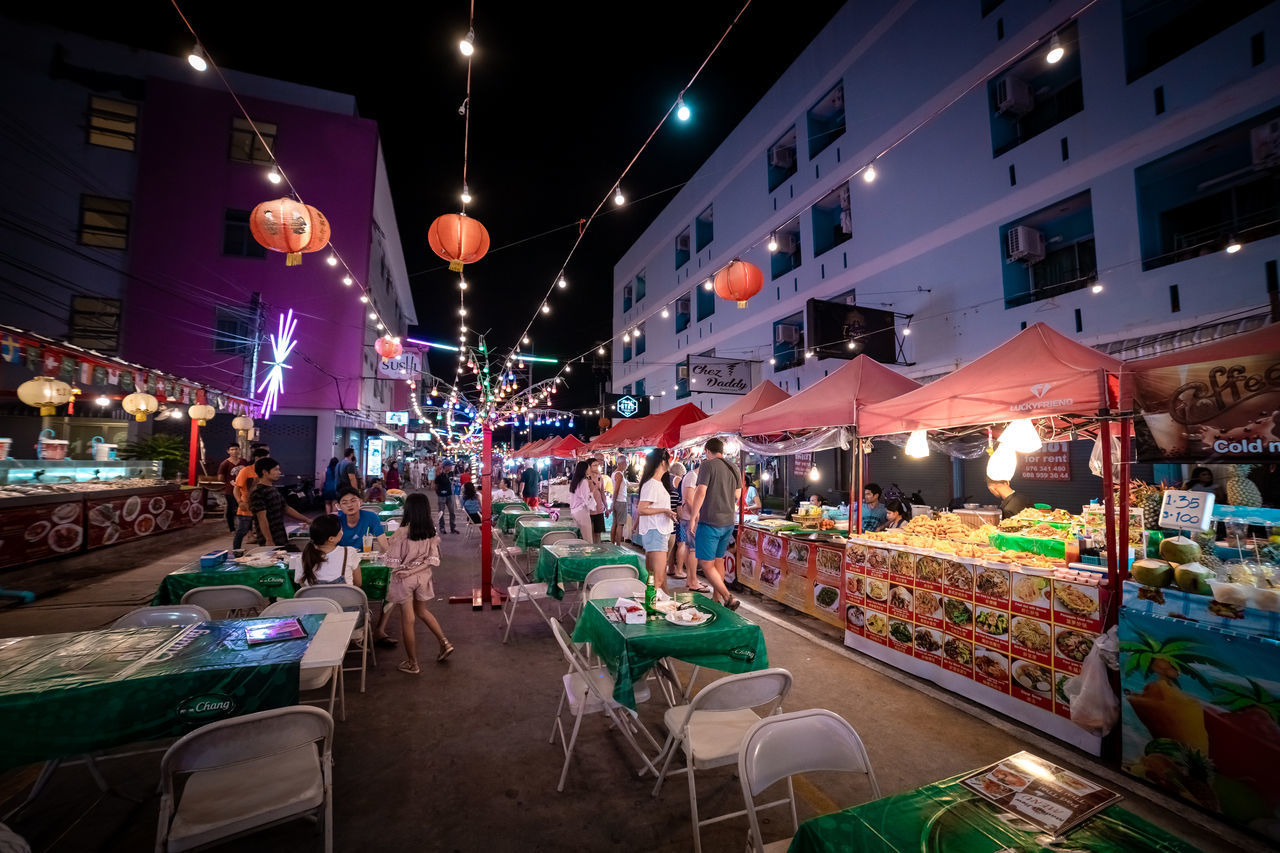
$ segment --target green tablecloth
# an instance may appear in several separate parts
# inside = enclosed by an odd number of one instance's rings
[[[527,509],[527,505],[523,501],[517,500],[494,500],[491,505],[491,517],[496,520],[507,507],[523,507]]]
[[[185,593],[198,587],[228,585],[243,585],[252,587],[268,598],[293,598],[296,590],[291,571],[285,561],[264,568],[248,567],[229,561],[215,568],[202,569],[198,562],[166,575],[151,602],[152,605],[178,604]],[[385,566],[361,563],[361,585],[370,601],[385,600],[390,570]]]
[[[762,632],[759,626],[701,595],[694,594],[698,608],[715,613],[716,620],[698,627],[677,626],[662,619],[653,619],[643,624],[610,623],[602,608],[612,605],[617,599],[597,599],[588,601],[571,637],[576,642],[590,642],[592,651],[604,661],[615,680],[614,699],[635,710],[633,687],[661,658],[670,657],[702,667],[735,674],[769,668],[768,657]]]
[[[378,516],[379,520],[384,524],[390,520],[403,518],[403,510],[401,507],[400,509],[379,511]]]
[[[547,583],[549,594],[558,599],[563,599],[563,590],[560,585],[565,582],[582,582],[589,571],[599,566],[613,564],[631,565],[638,568],[640,579],[647,582],[648,576],[642,557],[631,549],[609,543],[593,544],[557,544],[541,546],[534,576],[535,580]]]
[[[1033,553],[1056,559],[1065,559],[1065,540],[1060,540],[1003,533],[993,533],[990,538],[991,545],[1004,550],[1015,550]]]
[[[575,521],[569,520],[554,521],[548,518],[532,521],[525,521],[516,524],[514,534],[516,545],[522,548],[531,548],[538,547],[546,534],[555,531],[565,531],[572,532],[576,538],[580,535],[580,529]]]
[[[958,783],[967,774],[803,822],[789,848],[789,853],[842,853],[853,850],[873,850],[888,853],[990,853],[1007,850],[1023,853],[1045,849],[1047,834],[1016,830],[999,817],[1000,809]],[[1073,829],[1055,849],[1097,851],[1101,853],[1193,853],[1196,849],[1115,804]]]
[[[499,515],[498,520],[499,527],[502,532],[512,532],[515,528],[515,522],[520,516],[529,514],[538,515],[544,518],[549,518],[549,514],[541,510],[532,510],[525,506],[523,510],[513,510],[509,511],[505,510]]]
[[[211,621],[189,626],[121,629],[0,639],[0,766],[15,766],[148,740],[181,735],[213,720],[296,704],[299,685],[299,663],[324,616],[301,616],[309,637],[248,647],[245,637],[246,620]]]

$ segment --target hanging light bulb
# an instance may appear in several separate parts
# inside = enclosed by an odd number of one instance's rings
[[[361,302],[366,304],[369,302],[369,298],[367,294],[363,294],[359,297]],[[371,315],[370,319],[375,319],[375,317]]]
[[[812,466],[808,472],[808,479],[813,482],[818,482],[821,478],[820,471],[817,466]]]
[[[1101,293],[1104,289],[1103,284],[1099,283],[1094,283],[1091,288],[1091,292],[1095,294]]]
[[[815,353],[811,350],[807,350],[805,354],[805,358],[808,359],[813,357]]]
[[[927,434],[926,430],[921,429],[910,432],[905,448],[906,455],[915,458],[923,458],[929,456],[930,452],[927,439]]]
[[[1225,249],[1228,254],[1234,254],[1238,252],[1242,249],[1242,244],[1234,235],[1229,237]]]
[[[638,339],[641,335],[641,331],[638,326],[632,330],[632,337]]]
[[[1051,38],[1048,51],[1046,55],[1046,62],[1049,64],[1056,64],[1063,58],[1065,51],[1056,32]]]
[[[543,303],[540,311],[544,314],[550,314],[550,309],[549,304]]]
[[[468,285],[465,279],[459,278],[459,290],[466,290]]]
[[[663,318],[669,318],[669,312],[668,308],[664,306],[660,313]]]
[[[327,258],[328,265],[332,266],[336,266],[338,263],[337,257],[332,254]]]
[[[465,37],[459,43],[459,49],[462,55],[468,57],[473,55],[475,48],[475,34],[473,29],[469,29]]]
[[[207,70],[208,65],[203,50],[198,43],[188,55],[187,60],[191,67],[198,72],[203,72]]]
[[[771,234],[770,238],[767,244],[767,250],[771,253],[775,253],[778,249],[778,243],[776,238],[776,234]]]
[[[625,203],[625,197],[621,190],[620,185],[615,187],[614,204],[620,206]]]
[[[1028,419],[1020,419],[1012,422],[1002,433],[999,440],[999,445],[1009,447],[1016,452],[1025,453],[1032,453],[1041,449],[1042,441],[1032,421]]]
[[[375,312],[370,312],[369,317],[370,320],[376,320],[377,316]]]
[[[384,324],[380,321],[376,324],[376,328],[381,331],[385,328]]]
[[[877,173],[874,164],[870,164],[863,170],[862,177],[865,183],[871,183],[875,181],[877,177]]]
[[[903,335],[905,336],[909,336],[912,332],[912,331],[909,325],[903,329]]]
[[[709,277],[703,284],[703,289],[709,291],[713,289],[713,282]]]
[[[344,276],[342,283],[346,286],[352,286],[354,280],[349,276]]]
[[[681,94],[677,99],[675,112],[677,119],[683,122],[688,121],[691,115],[691,110],[684,102]]]
[[[277,168],[273,167],[267,174],[267,178],[271,184],[280,184],[282,177]]]
[[[851,339],[846,344],[848,350],[855,350],[857,345],[855,340]]]
[[[470,204],[472,200],[472,196],[469,192],[469,188],[464,182],[460,198],[463,204]]]
[[[597,353],[602,356],[605,355],[605,350],[603,346],[599,347],[598,348]]]
[[[531,341],[529,337],[526,334],[522,339],[522,343],[525,345],[530,345]]]
[[[989,459],[986,472],[988,478],[995,481],[1008,481],[1016,471],[1017,459],[1016,452],[1008,445],[1001,443]]]

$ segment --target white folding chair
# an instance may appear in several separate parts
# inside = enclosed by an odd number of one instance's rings
[[[241,618],[256,615],[267,605],[267,600],[257,589],[244,585],[221,585],[194,588],[183,595],[180,603],[199,606],[210,613],[223,612],[226,619]]]
[[[558,732],[565,756],[557,790],[562,792],[583,716],[587,714],[603,712],[620,731],[643,762],[646,771],[657,773],[655,766],[634,737],[634,731],[641,731],[656,750],[659,744],[638,721],[638,715],[612,698],[614,680],[604,667],[589,668],[577,651],[571,639],[557,618],[548,620],[568,666],[568,671],[562,678],[563,687],[548,742],[553,743]],[[574,722],[570,736],[566,739],[561,715],[567,703]],[[634,695],[637,703],[647,701],[650,695],[647,687],[642,683],[635,685]]]
[[[241,836],[294,819],[311,816],[322,822],[324,851],[332,852],[332,717],[322,710],[301,705],[264,711],[214,722],[185,735],[168,749],[161,763],[161,799],[156,845],[156,853],[175,853]],[[177,776],[185,777],[185,784],[176,790],[174,782]]]
[[[373,654],[373,662],[376,667],[376,654],[373,650],[372,633],[372,623],[367,595],[361,588],[352,584],[321,584],[304,587],[296,593],[296,598],[304,599],[317,598],[327,598],[336,601],[342,610],[360,613],[350,640],[355,643],[361,657],[360,665],[356,667],[344,667],[345,671],[360,670],[360,693],[365,692],[367,666],[370,654]]]
[[[585,603],[588,599],[588,592],[596,584],[606,580],[617,579],[639,579],[639,570],[636,566],[627,564],[606,564],[595,567],[588,572],[582,583],[582,589],[581,602]]]
[[[639,579],[637,575],[632,577],[620,577],[605,579],[594,584],[586,594],[587,600],[592,600],[612,598],[630,598],[634,600],[638,599],[642,603],[647,589],[647,584]]]
[[[790,804],[794,835],[799,825],[791,776],[801,773],[828,771],[841,771],[866,774],[873,800],[880,798],[881,792],[862,741],[851,725],[835,713],[822,709],[808,709],[767,717],[754,725],[743,738],[738,759],[738,771],[750,826],[747,845],[752,853],[776,853],[789,847],[791,838],[763,844],[758,815],[759,810],[782,804]],[[757,806],[754,799],[772,785],[785,778],[787,783],[787,798]]]
[[[503,613],[505,624],[503,643],[507,643],[513,626],[516,607],[520,601],[526,601],[532,604],[544,621],[551,619],[541,606],[540,601],[555,601],[550,595],[546,583],[532,583],[517,566],[509,553],[511,549],[495,546],[494,553],[498,555],[509,577],[509,585],[507,589],[507,598],[503,605]],[[557,615],[561,612],[557,601]]]
[[[182,605],[147,606],[138,608],[120,617],[112,623],[112,628],[173,626],[184,626],[210,620],[210,614],[202,607],[190,604]]]
[[[703,820],[699,820],[694,771],[735,764],[745,733],[763,717],[755,712],[755,708],[768,707],[764,717],[777,713],[792,684],[792,673],[782,668],[771,668],[755,672],[726,676],[707,685],[687,704],[668,709],[664,714],[664,724],[669,734],[663,749],[665,756],[661,772],[652,792],[657,797],[677,749],[684,753],[686,766],[669,772],[687,774],[695,853],[701,852],[700,826],[747,814],[744,809]]]
[[[544,546],[558,543],[577,544],[586,544],[586,540],[576,536],[570,531],[553,531],[544,535],[540,543]]]
[[[342,666],[300,669],[300,692],[320,689],[329,684],[328,713],[334,714],[335,703],[339,703],[339,719],[345,722],[345,683]],[[337,614],[342,612],[341,606],[334,599],[314,597],[306,598],[283,599],[268,606],[260,615],[264,617],[286,617],[316,614]],[[320,704],[325,700],[309,700],[300,704]]]

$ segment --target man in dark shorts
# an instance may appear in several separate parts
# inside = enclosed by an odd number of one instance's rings
[[[285,503],[283,496],[276,487],[276,483],[282,478],[282,471],[277,461],[270,457],[264,457],[255,462],[256,484],[250,498],[250,508],[258,522],[266,546],[283,547],[288,543],[288,536],[283,522],[286,515],[305,524],[309,524],[310,519]]]

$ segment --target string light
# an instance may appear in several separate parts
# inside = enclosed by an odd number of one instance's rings
[[[562,289],[567,288],[567,280],[562,276],[558,278],[557,286]]]
[[[665,318],[669,318],[669,312],[668,308],[664,306],[661,312],[661,317]]]
[[[1046,55],[1046,62],[1051,65],[1057,63],[1063,58],[1065,51],[1060,42],[1058,35],[1055,32],[1050,41],[1049,49]]]
[[[874,164],[870,164],[863,170],[862,177],[864,182],[869,184],[874,182],[878,176]]]
[[[1230,254],[1234,254],[1238,252],[1242,249],[1242,245],[1238,239],[1234,236],[1229,237],[1228,242],[1225,248],[1226,253]]]
[[[369,317],[370,320],[376,320],[377,316],[375,312],[370,312]]]
[[[462,204],[471,204],[471,191],[468,189],[466,184],[462,184]]]
[[[909,324],[903,330],[903,336],[909,336],[912,332]]]
[[[267,178],[271,184],[278,184],[281,182],[282,178],[277,168],[273,167],[267,174]]]
[[[771,234],[770,238],[767,244],[767,250],[771,253],[775,253],[778,249],[778,244],[776,234]]]
[[[602,346],[598,348],[597,353],[602,356],[606,354],[605,348]]]
[[[1104,286],[1100,283],[1094,283],[1091,288],[1091,292],[1095,294],[1101,293],[1104,289]]]
[[[710,292],[713,288],[713,284],[712,279],[708,278],[703,284],[703,289]]]
[[[544,302],[541,308],[541,312],[544,314],[549,314],[551,310],[549,304]]]
[[[531,340],[526,334],[522,339],[523,344],[525,345],[529,345],[531,344]]]
[[[620,206],[625,203],[625,197],[621,190],[620,185],[615,188],[615,193],[613,198],[615,205]]]
[[[468,287],[467,283],[465,279],[459,278],[459,289],[465,291]]]
[[[475,50],[475,36],[474,29],[469,29],[465,37],[459,43],[459,49],[462,55],[466,57],[472,56]]]
[[[691,110],[683,100],[682,95],[677,98],[675,113],[676,112],[677,119],[683,122],[688,121],[691,115]]]
[[[198,72],[203,72],[207,70],[208,65],[202,49],[198,43],[188,55],[187,60],[191,67]]]
[[[350,287],[353,283],[352,277],[348,275],[342,279],[342,283],[346,286]]]

